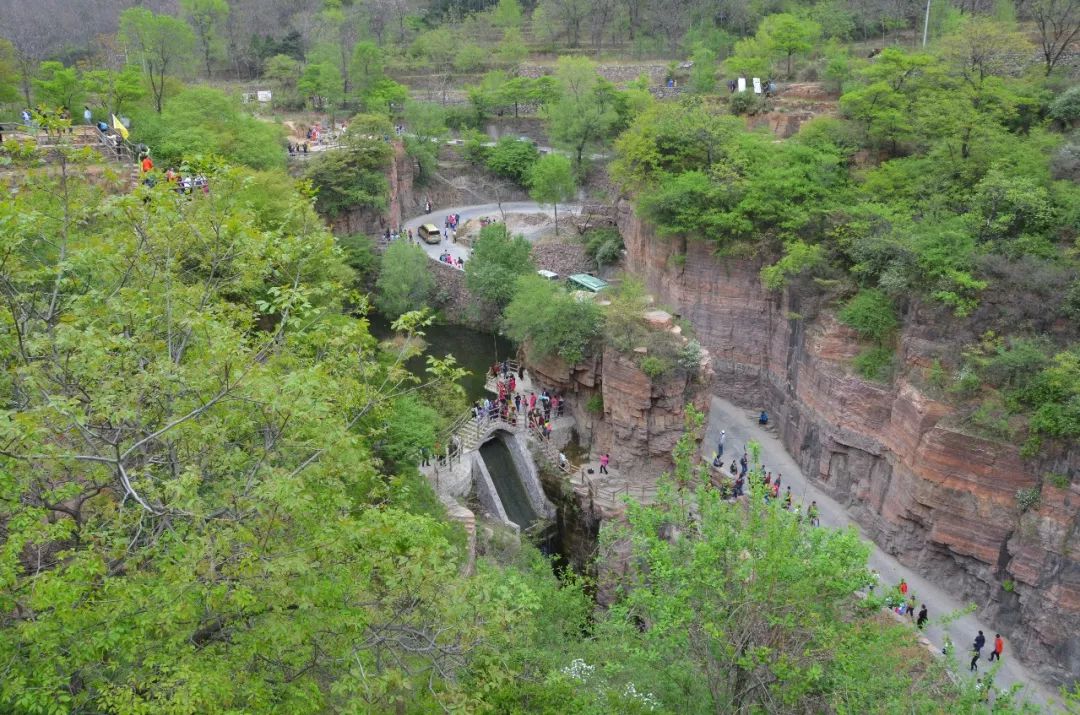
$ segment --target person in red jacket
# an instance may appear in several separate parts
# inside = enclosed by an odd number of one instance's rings
[[[152,161],[149,155],[145,155],[141,163],[142,172],[147,173],[153,170],[154,166]]]
[[[988,659],[990,663],[996,659],[1000,661],[1004,645],[1003,640],[1000,634],[995,634],[994,648]]]
[[[908,586],[905,580],[901,579],[898,587],[901,595],[906,596],[908,592]]]

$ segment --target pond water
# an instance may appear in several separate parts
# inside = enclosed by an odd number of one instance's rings
[[[454,325],[436,324],[425,329],[426,353],[408,361],[406,367],[416,375],[425,375],[427,354],[442,358],[449,354],[454,355],[458,364],[470,372],[460,381],[470,402],[485,397],[485,376],[493,363],[505,359],[514,359],[516,352],[514,344],[506,337]],[[372,335],[380,339],[390,338],[394,334],[390,327],[391,322],[386,317],[372,311],[368,316]]]

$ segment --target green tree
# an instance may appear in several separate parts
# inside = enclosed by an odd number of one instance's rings
[[[537,357],[557,356],[571,364],[579,362],[590,353],[600,332],[601,312],[593,301],[580,301],[558,286],[536,275],[522,275],[516,283],[513,297],[504,312],[504,324],[510,337],[526,346],[530,354]]]
[[[490,58],[490,51],[473,43],[464,43],[459,46],[453,60],[453,67],[460,73],[473,73],[481,70]]]
[[[120,36],[134,59],[141,65],[150,85],[157,113],[162,111],[166,88],[166,78],[178,71],[191,56],[195,45],[195,38],[189,26],[181,20],[165,14],[158,15],[143,7],[133,7],[120,14]]]
[[[498,175],[512,180],[521,185],[527,185],[533,167],[540,158],[540,153],[536,146],[530,141],[524,141],[511,137],[502,137],[490,150],[487,155],[486,164],[491,171]]]
[[[517,278],[522,275],[532,273],[535,269],[531,256],[531,244],[521,236],[511,236],[505,224],[499,223],[483,227],[477,240],[471,258],[465,265],[465,280],[470,293],[500,310],[506,306],[514,295]]]
[[[19,97],[20,73],[15,47],[10,41],[0,37],[0,104],[8,103],[17,101]]]
[[[146,88],[139,68],[129,64],[119,72],[112,70],[91,70],[86,72],[83,77],[85,89],[93,106],[99,108],[104,115],[119,114],[146,96]]]
[[[381,312],[391,318],[395,318],[407,312],[418,310],[427,306],[434,286],[434,280],[431,274],[429,264],[430,260],[422,248],[404,241],[390,243],[383,257],[382,266],[376,285],[375,303]]]
[[[510,71],[514,71],[528,55],[529,50],[521,30],[514,26],[505,30],[496,50],[496,56],[499,62],[509,67]]]
[[[654,700],[682,713],[707,713],[805,706],[816,711],[872,712],[884,703],[901,701],[913,709],[936,710],[957,696],[942,665],[929,659],[897,666],[896,648],[917,647],[914,631],[899,624],[882,625],[875,607],[863,608],[853,594],[871,581],[866,562],[870,548],[853,529],[817,528],[780,507],[779,499],[765,505],[756,477],[748,479],[752,492],[749,502],[727,503],[694,458],[701,415],[688,407],[687,429],[674,450],[675,468],[665,479],[655,506],[630,506],[628,522],[603,529],[600,553],[630,553],[629,569],[613,573],[602,587],[617,595],[606,619],[597,626],[596,641],[611,646],[596,656],[606,662],[605,676],[613,682],[634,682],[636,691],[650,693]]]
[[[1059,122],[1066,127],[1074,127],[1080,120],[1080,85],[1069,88],[1060,94],[1051,102],[1047,112],[1049,117]]]
[[[383,113],[388,116],[401,109],[407,104],[410,95],[407,87],[388,78],[384,77],[373,84],[366,92],[362,99],[365,109],[372,113]]]
[[[497,27],[506,30],[520,28],[523,21],[523,14],[521,6],[518,0],[499,0],[496,6],[490,11],[492,23]]]
[[[73,112],[77,110],[82,98],[84,90],[83,82],[76,68],[65,67],[61,62],[47,61],[40,65],[37,75],[33,81],[34,92],[39,104],[52,108],[65,108]]]
[[[192,28],[208,78],[212,76],[212,60],[219,58],[224,53],[224,43],[223,34],[230,10],[227,0],[181,0],[181,11]]]
[[[345,2],[341,0],[325,0],[322,9],[316,16],[317,37],[321,40],[313,49],[308,61],[319,63],[328,63],[334,67],[341,79],[343,96],[347,98],[352,96],[354,89],[351,72],[354,49],[358,41],[363,21],[361,14],[364,8],[361,3]]]
[[[317,192],[315,200],[319,213],[333,220],[352,211],[362,210],[383,211],[388,208],[389,190],[387,174],[392,156],[392,150],[389,144],[382,140],[382,133],[365,136],[357,122],[365,122],[362,114],[352,120],[352,125],[339,150],[321,153],[318,157],[311,159],[305,175]],[[385,124],[388,132],[388,122],[383,121],[379,124]]]
[[[351,63],[351,72],[355,90],[358,95],[362,97],[369,92],[385,77],[384,56],[384,50],[378,47],[375,43],[368,41],[358,41],[353,49]]]
[[[786,77],[791,77],[791,62],[794,55],[809,52],[821,35],[821,26],[812,20],[802,19],[787,13],[768,15],[762,22],[758,31],[758,37],[762,39],[764,45],[771,53],[786,59]]]
[[[344,87],[340,73],[331,63],[315,63],[306,65],[297,84],[299,91],[311,101],[313,108],[320,110],[333,108],[344,98]]]
[[[556,145],[571,151],[577,169],[582,170],[586,150],[608,138],[618,120],[610,87],[597,75],[595,63],[585,58],[575,57],[560,57],[557,65],[556,80],[559,94],[556,101],[545,108],[545,115],[552,140]]]
[[[699,44],[695,49],[692,57],[693,65],[691,69],[690,86],[693,91],[700,94],[706,94],[714,92],[717,84],[716,73],[716,54],[703,44]]]
[[[522,570],[462,579],[459,529],[448,526],[427,482],[416,474],[403,431],[423,418],[439,381],[461,372],[436,361],[419,381],[404,370],[400,356],[381,352],[362,321],[341,305],[349,275],[328,233],[292,183],[271,185],[248,170],[225,169],[212,175],[213,192],[187,200],[160,184],[143,198],[124,192],[114,196],[58,167],[57,173],[32,178],[0,203],[0,246],[7,258],[0,270],[9,301],[32,320],[0,318],[3,332],[17,331],[25,341],[0,341],[5,376],[19,371],[21,384],[0,380],[5,405],[33,383],[5,425],[0,471],[0,519],[6,525],[0,572],[0,607],[14,616],[0,633],[0,649],[8,656],[0,680],[0,709],[9,712],[268,712],[391,711],[411,700],[419,712],[463,702],[482,705],[452,685],[430,692],[398,678],[460,676],[485,639],[504,653],[515,619],[561,600],[557,585]],[[414,633],[435,634],[430,647],[413,648]],[[366,642],[402,630],[374,648]],[[62,383],[48,377],[68,369]]]
[[[285,157],[282,147],[282,131],[280,126],[259,120],[244,111],[238,101],[219,90],[204,86],[191,86],[176,95],[162,113],[136,117],[133,138],[153,147],[156,159],[161,164],[179,167],[187,160],[217,156],[229,162],[243,164],[259,170],[284,167]]]
[[[404,116],[407,133],[405,137],[405,146],[408,153],[417,162],[417,180],[421,183],[427,182],[435,167],[439,152],[447,132],[445,110],[439,105],[433,103],[409,101],[405,106]]]
[[[887,295],[877,289],[861,290],[849,301],[839,313],[838,316],[842,322],[856,330],[862,338],[872,341],[880,345],[885,343],[895,332],[898,326],[895,308]]]
[[[284,54],[277,54],[267,59],[264,65],[263,78],[273,83],[275,95],[274,100],[275,106],[295,106],[299,108],[303,106],[303,99],[299,96],[298,86],[301,74],[301,63],[292,57]]]
[[[558,236],[558,216],[557,209],[559,203],[564,203],[574,197],[576,190],[573,168],[569,159],[559,154],[548,154],[540,159],[533,165],[529,178],[530,196],[539,203],[553,205],[555,212],[555,229]]]

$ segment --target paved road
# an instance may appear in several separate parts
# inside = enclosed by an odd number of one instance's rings
[[[775,475],[783,474],[782,491],[789,485],[795,501],[808,505],[812,499],[818,502],[822,526],[857,526],[843,507],[815,487],[809,484],[776,435],[756,424],[756,415],[740,408],[723,399],[712,397],[706,432],[702,445],[702,456],[711,460],[716,450],[720,431],[727,431],[724,456],[727,463],[741,455],[747,442],[754,439],[761,444],[763,465]],[[957,658],[962,664],[961,675],[968,676],[966,665],[970,657],[970,647],[978,630],[983,630],[987,643],[979,662],[980,674],[984,676],[992,670],[987,660],[992,649],[995,631],[972,614],[963,615],[945,628],[935,621],[943,614],[958,611],[966,605],[929,580],[904,566],[875,545],[869,559],[869,566],[880,574],[882,587],[893,587],[902,577],[906,580],[920,605],[926,602],[931,620],[924,635],[940,650],[947,632],[956,650]],[[1056,710],[1057,692],[1038,681],[1016,658],[1010,658],[1010,643],[1006,638],[1004,656],[994,679],[995,686],[1000,688],[1019,683],[1025,685],[1021,697],[1046,710]]]
[[[405,220],[402,230],[412,229],[415,237],[419,226],[425,223],[431,223],[442,229],[447,215],[453,213],[460,214],[462,224],[467,220],[484,216],[489,216],[497,220],[502,220],[498,203],[439,208],[431,213]],[[460,257],[468,261],[470,250],[458,244],[445,239],[437,244],[427,244],[421,240],[421,245],[433,260],[438,260],[443,251],[449,251],[454,258]],[[534,202],[502,202],[502,212],[506,214],[523,214],[542,213],[554,217],[554,208],[549,205],[543,206]],[[576,203],[558,206],[558,212],[560,231],[564,225],[564,220],[568,222],[572,215],[581,209]],[[542,232],[547,230],[546,225],[529,230],[520,231],[527,240],[533,241]]]

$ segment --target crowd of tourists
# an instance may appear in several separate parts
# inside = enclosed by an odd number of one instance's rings
[[[489,376],[494,378],[497,397],[493,399],[486,398],[475,402],[472,409],[478,429],[482,428],[488,421],[501,420],[515,426],[519,425],[519,421],[545,439],[550,437],[552,429],[551,420],[563,414],[564,404],[562,397],[546,389],[538,393],[534,391],[525,392],[522,383],[524,379],[525,369],[522,365],[516,372],[512,370],[507,360],[493,364],[489,371]]]

